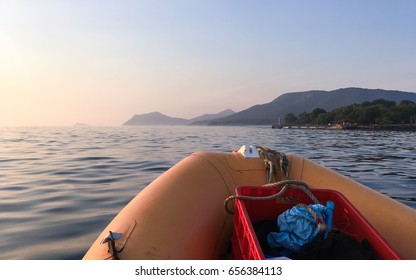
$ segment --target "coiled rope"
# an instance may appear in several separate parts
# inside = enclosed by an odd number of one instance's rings
[[[266,172],[266,178],[268,183],[272,183],[274,177],[276,182],[277,181],[289,180],[289,175],[288,162],[287,158],[285,154],[268,148],[264,148],[260,146],[256,146],[260,153],[262,153],[264,157],[264,161]],[[280,169],[280,179],[279,174],[276,169],[275,160],[277,165]]]

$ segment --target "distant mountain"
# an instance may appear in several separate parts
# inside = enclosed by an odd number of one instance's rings
[[[129,120],[122,125],[139,126],[163,125],[187,125],[192,123],[196,121],[203,121],[215,119],[228,116],[235,113],[233,110],[228,109],[216,114],[205,114],[191,119],[177,118],[171,117],[163,114],[159,112],[154,112],[145,114],[135,115]]]
[[[327,111],[356,103],[360,104],[365,101],[372,101],[376,99],[384,99],[394,101],[399,104],[401,100],[408,100],[416,102],[416,93],[398,91],[392,90],[353,88],[344,88],[331,91],[314,90],[312,91],[285,93],[269,103],[254,106],[229,116],[207,121],[201,121],[196,124],[215,125],[270,125],[279,118],[283,119],[286,114],[291,113],[296,115],[305,112],[310,112],[316,108],[321,108]]]
[[[229,116],[236,113],[235,111],[228,109],[221,112],[217,114],[205,114],[198,117],[193,118],[189,120],[190,124],[192,124],[201,121],[206,121],[215,119]]]
[[[149,125],[181,125],[188,124],[189,121],[187,119],[179,118],[175,118],[167,116],[159,112],[152,112],[145,114],[135,115],[129,120],[122,125],[126,125],[138,126],[142,125],[144,126]]]

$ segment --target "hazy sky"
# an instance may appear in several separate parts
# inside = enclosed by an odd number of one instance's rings
[[[416,1],[352,0],[339,1],[295,0],[254,1],[234,0],[130,0],[105,1],[101,0],[26,0],[0,0],[0,126],[45,125],[71,125],[80,122],[96,125],[120,125],[133,115],[159,111],[170,116],[190,118],[205,113],[216,113],[228,108],[239,111],[256,104],[267,103],[286,92],[316,89],[330,90],[351,86],[402,90],[416,92]]]

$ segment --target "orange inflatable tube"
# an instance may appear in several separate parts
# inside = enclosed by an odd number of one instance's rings
[[[226,259],[230,250],[233,216],[225,211],[223,203],[228,196],[235,194],[235,188],[240,185],[262,185],[267,183],[264,158],[246,158],[240,153],[235,151],[231,153],[219,153],[197,152],[182,160],[150,184],[133,199],[113,220],[103,231],[85,254],[84,259],[160,259],[164,260],[175,259]],[[416,259],[416,211],[377,192],[297,155],[288,155],[289,162],[290,178],[294,180],[303,180],[312,188],[322,188],[338,190],[348,198],[403,258]]]
[[[249,159],[245,160],[241,154],[203,153],[196,153],[184,159],[160,176],[136,196],[114,219],[97,239],[86,254],[83,259],[112,259],[112,254],[108,252],[108,244],[100,244],[110,231],[122,234],[122,238],[116,241],[117,255],[122,259],[218,259],[225,258],[230,242],[232,230],[232,217],[224,209],[223,203],[225,198],[235,193],[235,187],[240,184],[260,185],[266,183],[266,178],[263,160],[259,159]]]

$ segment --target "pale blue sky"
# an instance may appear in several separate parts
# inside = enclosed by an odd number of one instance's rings
[[[416,91],[416,1],[318,1],[260,1],[175,0],[133,1],[64,0],[58,1],[0,1],[0,126],[29,125],[70,125],[81,122],[97,125],[120,125],[133,115],[157,111],[171,116],[190,118],[205,113],[215,113],[228,108],[239,111],[254,105],[269,102],[285,92],[315,89],[329,90],[352,86]]]

